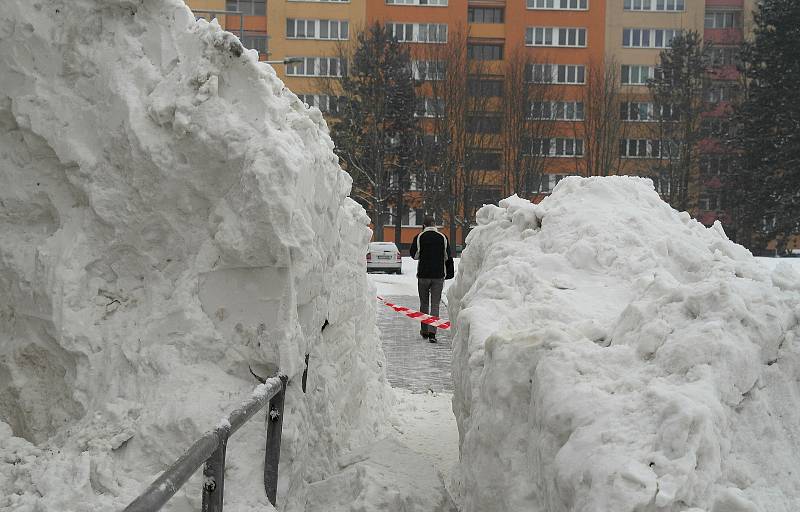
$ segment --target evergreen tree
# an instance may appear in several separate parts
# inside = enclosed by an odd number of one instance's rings
[[[783,249],[789,237],[798,232],[800,225],[800,105],[800,53],[796,47],[800,33],[800,3],[795,0],[762,0],[754,14],[754,40],[743,45],[742,54],[743,71],[746,82],[744,101],[735,109],[734,124],[737,129],[730,140],[741,157],[732,176],[728,177],[726,186],[734,224],[734,236],[737,241],[757,252],[764,250],[770,240],[777,240],[779,250]]]
[[[699,144],[702,137],[702,118],[705,111],[705,99],[710,83],[709,73],[710,67],[711,47],[703,42],[699,33],[695,30],[675,35],[668,50],[661,52],[659,65],[656,70],[656,77],[648,83],[654,102],[654,115],[658,123],[659,147],[650,150],[659,155],[660,163],[657,171],[660,176],[662,194],[675,209],[682,210],[691,210],[697,206],[696,181],[698,170],[698,156]]]
[[[377,23],[357,34],[355,49],[340,49],[340,59],[349,63],[349,70],[337,82],[334,93],[339,96],[339,121],[332,124],[331,133],[337,152],[354,181],[352,196],[364,206],[373,221],[376,240],[383,240],[383,229],[390,204],[395,205],[394,226],[398,242],[404,207],[405,192],[408,188],[408,175],[415,162],[414,149],[417,128],[414,117],[415,95],[408,45],[396,41],[385,27]]]

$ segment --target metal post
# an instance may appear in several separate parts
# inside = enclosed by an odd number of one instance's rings
[[[229,430],[225,428],[221,428],[216,431],[219,433],[219,443],[217,448],[204,464],[203,473],[204,480],[203,485],[202,512],[223,512],[224,486],[224,477],[226,448]]]
[[[266,447],[264,473],[264,483],[266,495],[272,505],[276,505],[279,460],[280,456],[281,437],[285,394],[288,378],[286,375],[280,375],[280,379],[282,384],[282,389],[270,401],[266,417],[267,429]]]

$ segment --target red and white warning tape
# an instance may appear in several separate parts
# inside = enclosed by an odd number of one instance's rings
[[[382,297],[378,296],[377,299],[384,304],[398,312],[403,314],[424,324],[443,329],[450,329],[450,322],[435,316],[430,315],[388,302]]]

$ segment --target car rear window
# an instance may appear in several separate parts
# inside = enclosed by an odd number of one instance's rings
[[[369,248],[372,249],[393,249],[397,250],[397,248],[395,244],[390,242],[373,242],[369,244]]]

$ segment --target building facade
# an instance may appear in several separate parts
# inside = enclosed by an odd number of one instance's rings
[[[468,81],[471,95],[487,97],[484,110],[466,122],[480,134],[473,164],[485,168],[484,178],[474,191],[475,202],[494,202],[519,190],[519,183],[510,176],[516,171],[513,156],[521,151],[542,161],[538,180],[524,187],[527,197],[536,200],[549,193],[563,175],[608,174],[608,166],[598,171],[591,117],[597,117],[597,80],[612,78],[619,97],[611,115],[621,123],[614,146],[612,174],[650,175],[658,185],[657,167],[663,153],[654,130],[654,107],[646,82],[654,76],[659,57],[675,35],[685,31],[697,31],[714,44],[713,86],[707,99],[712,108],[706,115],[709,127],[721,122],[738,85],[737,46],[745,36],[755,0],[270,0],[266,5],[256,0],[206,0],[187,0],[188,5],[208,9],[221,8],[244,12],[244,36],[264,35],[270,60],[296,59],[295,63],[275,66],[279,77],[308,104],[320,108],[334,123],[339,99],[329,94],[325,82],[346,72],[347,62],[339,62],[339,45],[350,44],[360,29],[377,22],[388,26],[396,38],[410,45],[415,75],[420,69],[427,70],[427,84],[438,75],[431,55],[450,44],[464,45],[468,60],[479,64],[480,76]],[[731,157],[710,134],[701,143],[696,195],[698,207],[693,213],[705,224],[725,218],[721,195],[721,176]],[[521,106],[529,122],[539,125],[526,140],[506,132],[508,81],[518,59],[524,59],[526,81],[548,83],[547,95]],[[407,210],[400,213],[405,227],[400,242],[406,244],[417,231],[426,208],[414,201],[418,196],[412,183]],[[436,87],[422,85],[417,109],[421,124],[430,132],[442,100],[430,92]],[[224,26],[235,33],[242,27],[229,15]],[[394,226],[385,227],[384,240],[393,240]]]
[[[731,104],[741,93],[741,77],[737,67],[739,63],[739,47],[753,26],[752,14],[756,8],[754,0],[706,0],[704,15],[704,39],[712,44],[712,65],[711,82],[707,96],[708,110],[704,120],[705,139],[701,142],[699,169],[699,194],[698,209],[694,214],[703,224],[710,225],[717,220],[726,223],[730,220],[725,212],[727,206],[724,200],[723,188],[726,171],[730,168],[736,156],[726,149],[720,140],[720,134],[729,130],[725,124],[731,109]]]
[[[338,45],[348,44],[353,36],[365,23],[367,0],[351,0],[347,1],[331,0],[269,0],[268,31],[270,35],[270,60],[299,59],[296,63],[275,66],[277,73],[287,86],[309,105],[317,107],[325,113],[336,113],[336,97],[331,96],[324,85],[324,79],[338,77],[346,71],[346,63],[339,61]]]
[[[240,37],[243,45],[248,48],[259,50],[259,60],[267,60],[269,55],[269,41],[267,23],[267,5],[266,0],[185,0],[187,5],[192,9],[197,18],[204,18],[208,20],[217,19],[222,27]]]

